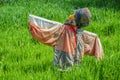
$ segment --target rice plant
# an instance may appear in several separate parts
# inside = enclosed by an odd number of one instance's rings
[[[120,11],[116,8],[119,8],[119,4],[114,7],[110,7],[116,2],[113,2],[115,1],[103,3],[107,6],[104,6],[104,5],[100,7],[96,5],[99,0],[75,0],[77,1],[69,0],[1,0],[0,3],[0,80],[119,80],[120,78],[120,72],[120,39],[120,31],[119,33],[120,27],[120,20],[119,22],[120,16]],[[78,8],[82,8],[83,7],[87,7],[91,10],[92,16],[92,20],[90,25],[84,29],[95,33],[99,35],[104,51],[104,58],[102,61],[98,61],[93,57],[88,56],[84,56],[83,60],[82,61],[79,65],[75,65],[70,71],[66,72],[59,72],[56,67],[53,66],[53,58],[54,56],[52,48],[43,44],[42,44],[37,41],[33,39],[29,32],[28,25],[29,18],[28,17],[29,14],[33,14],[39,16],[52,20],[64,23],[64,22],[70,14],[72,14],[74,10]]]

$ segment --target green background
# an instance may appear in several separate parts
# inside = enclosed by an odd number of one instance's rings
[[[0,0],[0,80],[120,80],[120,30],[120,9],[119,0]],[[85,28],[84,29],[92,32],[97,34],[99,37],[101,41],[104,51],[104,57],[102,61],[98,61],[95,57],[88,56],[84,56],[84,57],[82,61],[78,66],[74,66],[70,71],[66,72],[59,72],[58,69],[53,66],[53,56],[54,58],[53,50],[51,47],[44,45],[33,39],[29,32],[28,24],[29,20],[29,14],[40,16],[45,18],[63,23],[64,23],[68,16],[73,13],[75,9],[83,8],[84,7],[88,7],[90,10],[92,14],[92,20],[89,26]]]

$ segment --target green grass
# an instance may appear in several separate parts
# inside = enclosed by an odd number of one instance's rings
[[[95,3],[100,0],[94,0],[93,5],[91,2],[93,0],[90,0],[90,5],[87,1],[89,0],[80,0],[83,5],[81,4],[77,4],[77,2],[81,3],[80,2],[79,0],[74,1],[70,0],[59,0],[61,1],[55,0],[18,0],[20,1],[12,0],[1,0],[0,3],[0,80],[118,80],[120,79],[119,74],[120,76],[120,37],[120,31],[119,33],[120,27],[120,20],[119,22],[120,16],[120,11],[115,7],[108,7],[110,6],[108,5],[113,4],[109,2],[107,7],[103,5],[102,7],[95,5]],[[77,8],[86,7],[86,6],[91,10],[92,16],[92,20],[90,26],[89,26],[83,29],[96,33],[99,36],[104,50],[104,58],[102,61],[98,61],[93,57],[88,56],[84,56],[83,60],[79,66],[75,66],[68,72],[64,72],[62,73],[57,70],[53,65],[53,58],[54,56],[52,48],[48,46],[42,44],[33,39],[29,32],[28,25],[29,18],[28,17],[29,14],[33,14],[39,16],[52,20],[58,21],[62,23],[66,20],[69,15],[73,13],[73,11]]]

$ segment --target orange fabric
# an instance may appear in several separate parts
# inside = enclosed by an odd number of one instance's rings
[[[50,29],[44,29],[38,26],[37,26],[31,22],[29,23],[30,31],[31,35],[36,39],[41,42],[47,45],[54,47],[55,49],[64,51],[73,55],[75,54],[76,42],[76,27],[68,26],[69,25],[60,26],[59,24]]]
[[[76,27],[72,27],[72,26],[65,25],[62,29],[61,34],[56,44],[55,49],[64,51],[68,53],[71,53],[73,56],[75,54],[76,42]]]
[[[31,22],[29,23],[30,31],[31,35],[40,42],[41,42],[47,45],[52,46],[54,47],[56,43],[57,39],[58,41],[59,35],[60,35],[58,31],[60,31],[60,26],[58,25],[55,26],[59,26],[52,29],[48,29],[50,30],[42,28],[37,26]],[[57,35],[57,36],[56,37],[56,35]]]
[[[59,25],[59,24],[49,29],[45,29],[38,26],[37,26],[31,22],[29,23],[30,31],[31,35],[40,42],[41,42],[47,45],[51,46],[57,50],[59,50],[63,51],[67,53],[69,53],[73,55],[75,54],[76,42],[76,27],[69,26],[67,25]],[[96,36],[98,35],[94,35],[88,32],[83,31],[82,36],[80,40],[83,44],[83,48],[80,54],[82,54],[82,56],[85,54],[94,56],[101,60],[103,56],[103,51],[99,38]]]
[[[97,57],[100,61],[102,59],[103,55],[103,50],[99,39],[97,35],[95,35],[85,32],[83,32],[81,39],[84,45],[84,47],[81,54],[84,55],[84,54],[91,55]]]

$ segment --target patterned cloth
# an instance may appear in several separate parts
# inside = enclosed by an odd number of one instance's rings
[[[60,23],[53,21],[52,21],[42,18],[32,15],[30,15],[30,19],[29,26],[31,35],[40,42],[50,46],[53,47],[54,51],[54,64],[59,66],[62,69],[66,69],[75,64],[80,62],[84,54],[91,55],[96,57],[101,60],[103,56],[103,50],[99,39],[97,35],[93,33],[79,29],[77,29],[72,25],[64,25]]]
[[[65,69],[70,68],[68,67],[75,65],[73,64],[77,64],[81,61],[82,57],[82,54],[81,53],[83,48],[83,44],[81,44],[81,39],[83,31],[81,30],[77,30],[77,44],[75,50],[75,52],[76,50],[75,55],[70,54],[63,51],[54,49],[54,65],[58,65],[62,70]]]
[[[76,51],[75,55],[72,55],[62,51],[58,50],[54,50],[54,63],[55,65],[59,65],[60,67],[60,68],[64,69],[69,68],[69,67],[74,65],[75,64],[81,63],[80,62],[85,54],[87,55],[94,56],[99,60],[101,60],[103,56],[103,50],[99,39],[97,35],[93,33],[87,31],[83,31],[79,29],[78,31],[77,29],[77,43],[76,47],[77,46],[75,50],[76,50]]]
[[[53,28],[46,29],[39,27],[41,26],[36,26],[36,25],[32,23],[34,22],[30,22],[29,27],[30,25],[30,31],[32,36],[39,41],[45,44],[53,47],[58,50],[61,50],[65,52],[69,53],[73,55],[75,54],[76,42],[76,27],[73,27],[71,26],[58,24],[52,27]]]

